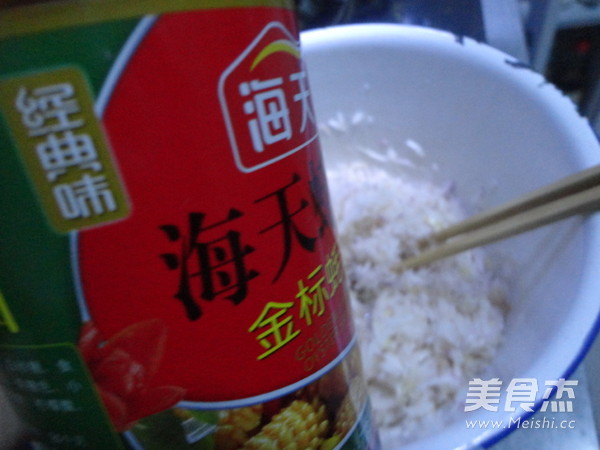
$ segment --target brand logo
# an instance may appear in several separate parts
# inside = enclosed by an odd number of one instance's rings
[[[301,60],[298,43],[287,29],[281,23],[273,22],[266,26],[255,39],[224,72],[219,81],[219,98],[234,158],[238,169],[243,172],[253,172],[284,158],[304,148],[317,137],[317,129],[311,102],[306,71]]]

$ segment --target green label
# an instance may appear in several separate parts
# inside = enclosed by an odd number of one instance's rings
[[[18,410],[21,417],[26,419],[29,427],[28,431],[33,437],[33,442],[46,449],[90,448],[101,449],[122,449],[121,441],[112,431],[112,427],[105,412],[100,405],[97,392],[90,381],[85,367],[75,347],[69,343],[55,345],[23,346],[0,346],[0,368],[5,377],[2,381],[8,389],[13,404]]]
[[[49,221],[58,232],[64,233],[113,221],[126,217],[129,212],[125,192],[113,163],[107,141],[93,110],[93,96],[84,75],[77,68],[67,67],[17,77],[0,81],[0,102],[20,154],[27,168],[27,172],[34,185],[37,196]]]

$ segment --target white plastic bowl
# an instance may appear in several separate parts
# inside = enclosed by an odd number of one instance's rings
[[[317,119],[323,123],[341,113],[349,119],[358,111],[374,118],[365,133],[349,138],[364,141],[385,138],[397,148],[407,147],[407,139],[417,142],[427,154],[427,164],[437,164],[439,170],[430,172],[441,180],[454,180],[463,199],[482,208],[495,205],[600,161],[600,151],[597,140],[585,119],[580,116],[572,102],[544,79],[509,56],[486,45],[441,31],[402,25],[365,24],[324,28],[303,33],[302,46],[310,80]],[[586,219],[574,218],[495,244],[493,250],[509,255],[513,259],[516,276],[511,294],[511,310],[508,316],[504,343],[488,372],[504,382],[503,390],[513,378],[536,378],[539,384],[537,407],[541,405],[545,381],[569,377],[582,359],[597,334],[600,305],[600,217],[596,215]],[[532,414],[519,409],[513,413],[504,411],[504,392],[497,413],[481,409],[465,414],[439,433],[412,443],[407,448],[448,449],[490,445],[508,433],[519,416],[524,420]],[[357,156],[340,151],[335,139],[324,136],[322,142],[326,164]],[[465,419],[504,421],[501,429],[466,428]],[[407,148],[406,158],[415,155]]]

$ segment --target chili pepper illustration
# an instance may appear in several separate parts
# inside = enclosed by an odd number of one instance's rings
[[[117,431],[124,431],[132,427],[139,419],[159,412],[173,406],[183,399],[186,390],[177,386],[151,386],[151,380],[157,372],[164,353],[167,336],[167,329],[163,322],[158,319],[151,319],[130,325],[108,339],[104,338],[95,324],[90,321],[83,324],[78,345],[81,353],[87,364],[106,409]]]

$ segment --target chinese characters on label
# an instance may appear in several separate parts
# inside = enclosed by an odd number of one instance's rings
[[[573,412],[572,398],[575,399],[574,387],[578,385],[578,381],[561,378],[557,380],[546,380],[543,386],[539,385],[538,380],[534,378],[513,378],[504,390],[507,394],[503,406],[503,412],[515,412],[518,408],[527,412],[532,412],[539,391],[544,388],[540,411],[563,412]],[[470,381],[464,410],[465,412],[474,411],[481,408],[490,411],[498,411],[501,401],[502,382],[498,377],[487,380],[477,378]],[[555,391],[555,398],[550,400],[551,395]]]
[[[178,283],[174,297],[182,303],[188,319],[193,321],[202,317],[202,309],[198,301],[211,301],[221,297],[237,305],[247,297],[251,282],[262,273],[255,268],[247,266],[246,257],[257,250],[252,243],[254,237],[243,234],[243,220],[261,220],[266,222],[259,234],[264,234],[278,229],[281,237],[281,260],[272,281],[276,282],[284,272],[291,256],[294,243],[309,252],[314,252],[317,240],[324,235],[327,224],[322,208],[317,202],[320,197],[312,189],[320,184],[313,179],[324,175],[313,172],[310,180],[304,183],[298,174],[293,174],[290,183],[255,200],[255,214],[246,213],[234,207],[230,208],[225,218],[210,218],[203,212],[192,212],[188,214],[186,227],[173,224],[159,226],[168,241],[176,245],[176,251],[160,254],[161,259],[169,270],[178,271]],[[301,230],[294,220],[300,214],[314,214],[316,224],[314,234]],[[290,190],[300,199],[294,202],[290,198]],[[337,269],[328,265],[329,272]]]
[[[34,407],[40,411],[50,411],[55,413],[74,412],[81,410],[71,398],[60,397],[66,392],[78,393],[83,387],[80,382],[68,379],[68,374],[73,370],[69,361],[59,360],[52,366],[46,366],[40,360],[32,359],[7,358],[4,363],[4,370],[11,375],[11,384],[15,387],[17,392],[28,393],[27,397],[34,397],[33,402]],[[51,386],[50,378],[45,376],[50,372],[66,377],[61,387]],[[26,401],[17,394],[16,398],[18,402]]]
[[[309,123],[315,125],[315,120],[309,99],[310,93],[308,89],[306,71],[300,71],[289,75],[287,79],[280,77],[264,80],[256,79],[240,83],[239,90],[241,97],[249,98],[243,105],[244,113],[249,116],[248,125],[253,148],[257,152],[263,152],[267,146],[285,140],[290,140],[295,132],[304,133]],[[284,88],[284,81],[297,83],[297,93],[293,95],[293,101],[301,103],[301,116],[302,120],[297,130],[293,128],[290,117],[290,111],[288,107]]]
[[[259,35],[223,73],[219,85],[219,96],[235,161],[239,170],[243,172],[252,172],[263,168],[295,152],[304,148],[317,138],[317,127],[310,96],[307,73],[301,60],[299,46],[294,38],[281,23],[272,22]]]
[[[64,68],[58,70],[19,77],[1,82],[0,100],[18,148],[37,189],[38,195],[51,222],[58,231],[65,232],[119,219],[127,215],[128,207],[123,189],[112,162],[109,148],[100,125],[94,114],[92,95],[82,74],[74,68]]]
[[[166,253],[161,255],[169,270],[179,270],[179,288],[174,297],[182,302],[189,320],[196,320],[201,317],[202,311],[195,298],[211,301],[220,295],[237,305],[246,298],[249,282],[260,274],[256,270],[246,268],[245,256],[253,252],[254,248],[241,242],[241,232],[228,227],[235,226],[235,221],[244,215],[236,209],[230,209],[228,215],[224,220],[210,224],[206,223],[205,213],[189,213],[188,224],[184,234],[177,225],[165,225],[160,228],[171,242],[180,242],[181,246],[179,253]],[[193,286],[197,286],[196,293]]]
[[[49,445],[53,448],[90,448],[96,445],[110,445],[104,448],[114,448],[113,438],[97,438],[98,427],[110,430],[110,426],[103,411],[97,403],[97,395],[89,381],[75,349],[70,344],[56,344],[58,345],[0,347],[0,352],[6,352],[0,359],[0,372],[5,376],[4,380],[9,388],[10,397],[16,409],[22,413],[22,419],[27,421],[34,441],[39,444],[37,448],[44,448]],[[95,413],[94,424],[89,423],[89,413]],[[56,419],[48,421],[50,416]]]
[[[267,330],[260,333],[256,338],[261,345],[267,350],[256,359],[263,359],[278,350],[284,346],[300,334],[299,330],[295,329],[292,315],[288,313],[294,306],[293,302],[282,303],[272,302],[268,302],[258,318],[247,331],[254,332],[263,328]]]
[[[269,277],[268,284],[277,282],[287,267],[295,245],[307,252],[315,251],[317,240],[322,237],[329,224],[326,219],[327,215],[319,201],[321,193],[315,191],[323,184],[316,180],[324,175],[312,169],[310,179],[304,182],[298,174],[293,174],[290,182],[278,189],[255,200],[256,215],[244,212],[232,207],[224,218],[216,220],[201,212],[188,213],[186,226],[166,224],[159,227],[167,241],[175,245],[175,251],[160,255],[166,268],[177,273],[176,289],[173,297],[181,302],[187,318],[192,322],[203,317],[201,302],[223,299],[237,305],[246,299],[255,279],[260,276]],[[338,248],[334,247],[327,256],[327,260],[297,280],[297,293],[294,299],[262,299],[265,303],[261,314],[253,322],[248,331],[256,334],[256,340],[265,350],[257,359],[263,359],[284,346],[300,334],[300,330],[295,321],[300,319],[308,326],[312,325],[315,318],[325,315],[327,301],[334,296],[342,282],[343,272]],[[259,251],[253,243],[256,236],[244,234],[243,220],[264,220],[267,226],[260,229],[259,235],[279,230],[280,260],[274,277],[267,274],[268,270],[248,266],[247,256]],[[314,230],[302,230],[296,221],[300,214],[310,214],[314,219]],[[295,194],[292,200],[291,191]]]
[[[339,252],[337,246],[331,251],[324,266],[320,265],[308,274],[307,278],[298,280],[298,291],[293,301],[283,303],[273,302],[268,302],[265,306],[260,315],[248,330],[251,333],[256,333],[256,339],[266,351],[258,356],[257,359],[263,359],[282,348],[301,333],[300,327],[295,325],[299,321],[303,321],[308,326],[313,325],[313,319],[324,315],[326,311],[326,302],[332,298],[343,279],[343,274]]]

